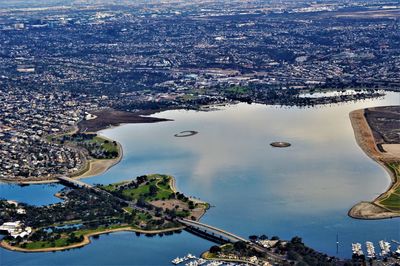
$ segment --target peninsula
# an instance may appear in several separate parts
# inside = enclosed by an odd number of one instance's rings
[[[0,175],[0,181],[23,184],[48,183],[57,182],[57,176],[64,175],[76,178],[81,178],[90,177],[102,174],[121,160],[123,155],[123,150],[121,145],[117,142],[100,135],[96,132],[113,126],[117,126],[123,123],[153,123],[171,120],[162,118],[148,117],[155,111],[142,111],[132,112],[120,111],[109,108],[104,108],[89,112],[84,116],[79,117],[79,122],[74,121],[72,125],[53,132],[49,132],[40,137],[34,136],[42,145],[42,155],[32,155],[29,167],[22,171],[14,171],[8,170],[7,175]],[[62,152],[57,150],[62,148]]]
[[[0,220],[1,228],[9,233],[0,243],[2,247],[10,250],[26,252],[43,252],[63,250],[80,247],[89,244],[91,236],[120,231],[133,231],[138,234],[142,233],[148,235],[161,234],[171,234],[185,227],[177,219],[184,218],[196,221],[205,213],[209,206],[208,204],[188,197],[176,190],[174,177],[167,175],[154,174],[140,176],[133,180],[107,185],[87,186],[64,188],[56,195],[64,200],[63,202],[46,206],[32,206],[24,203],[20,203],[3,200],[0,201]]]
[[[360,219],[382,219],[387,218],[400,217],[400,136],[398,132],[400,123],[400,106],[388,106],[386,107],[379,107],[356,110],[350,113],[350,117],[356,139],[358,144],[366,154],[386,169],[392,180],[391,184],[387,190],[371,202],[364,201],[357,204],[350,209],[349,216]]]

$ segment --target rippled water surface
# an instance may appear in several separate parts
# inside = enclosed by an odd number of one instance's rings
[[[385,98],[316,108],[283,108],[270,106],[241,104],[223,107],[219,111],[207,112],[183,111],[167,111],[153,116],[175,119],[174,121],[151,124],[128,124],[102,131],[104,135],[120,142],[124,148],[124,157],[120,163],[101,176],[85,179],[88,183],[109,183],[128,179],[147,173],[163,173],[175,175],[179,189],[186,194],[195,196],[211,203],[214,207],[203,217],[202,221],[246,237],[253,234],[277,235],[288,240],[295,235],[301,236],[307,245],[336,256],[336,234],[340,239],[339,256],[347,257],[351,255],[350,242],[358,242],[400,239],[400,219],[373,221],[362,221],[349,218],[347,212],[351,206],[362,200],[371,200],[384,191],[390,184],[389,176],[381,167],[366,156],[356,144],[348,115],[351,110],[373,106],[400,104],[399,94],[389,93]],[[101,237],[90,245],[80,249],[63,252],[39,254],[24,254],[0,250],[1,265],[52,265],[56,261],[65,265],[76,264],[89,265],[168,264],[172,258],[190,252],[199,254],[213,244],[186,233],[162,238],[137,237],[131,233],[119,233]],[[34,186],[24,187],[1,185],[1,197],[31,202],[35,204],[46,204],[57,200],[52,196],[60,186]],[[268,144],[274,141],[287,141],[293,145],[288,148],[273,148]],[[187,130],[199,131],[194,137],[176,138],[174,134]]]

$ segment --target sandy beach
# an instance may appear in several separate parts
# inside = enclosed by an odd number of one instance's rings
[[[348,215],[357,219],[383,219],[396,217],[400,217],[400,214],[387,209],[383,206],[379,205],[378,200],[391,191],[391,190],[398,181],[394,173],[386,166],[386,162],[398,161],[400,159],[394,152],[383,153],[378,150],[372,131],[364,114],[364,109],[352,111],[350,114],[350,118],[356,140],[361,149],[372,159],[381,165],[388,173],[391,179],[391,183],[387,190],[371,202],[361,202],[355,205],[349,210]]]
[[[113,159],[96,159],[88,160],[85,167],[74,174],[70,176],[77,179],[92,177],[103,174],[109,169],[117,164],[122,160],[123,156],[123,149],[120,143],[117,142],[118,152],[118,157]],[[58,180],[50,177],[39,180],[30,180],[32,179],[24,180],[2,180],[6,182],[18,184],[27,184],[25,185],[34,184],[44,184],[55,183],[59,182]],[[101,135],[98,136],[107,140],[114,141]]]
[[[99,175],[104,173],[109,169],[117,164],[122,160],[123,156],[123,149],[120,143],[117,142],[118,152],[118,157],[113,159],[98,159],[90,160],[88,161],[88,165],[83,173],[81,174],[75,175],[71,177],[76,178],[78,178],[76,179],[91,177]],[[98,135],[102,138],[111,141],[114,141],[101,135]]]
[[[133,113],[108,109],[103,109],[92,112],[96,119],[84,120],[80,121],[77,125],[73,126],[69,131],[62,134],[73,134],[79,132],[92,133],[97,134],[101,137],[110,141],[115,141],[96,133],[101,130],[117,126],[128,123],[153,123],[170,121],[172,120],[167,119],[148,116],[155,113],[155,111],[145,111]],[[109,169],[121,161],[123,154],[122,146],[117,141],[119,156],[114,159],[97,159],[87,160],[85,166],[78,170],[76,173],[70,174],[71,177],[76,179],[91,177],[103,174]],[[46,177],[25,178],[17,180],[11,179],[4,179],[0,181],[1,182],[20,184],[46,184],[59,182],[54,177],[50,176]]]

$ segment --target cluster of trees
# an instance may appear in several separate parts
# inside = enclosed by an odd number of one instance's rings
[[[100,193],[84,188],[68,190],[61,193],[65,200],[64,202],[45,206],[40,206],[22,205],[26,212],[25,214],[18,214],[11,209],[2,207],[0,209],[1,213],[5,212],[1,217],[7,217],[7,221],[14,220],[20,220],[26,225],[36,228],[38,227],[49,226],[56,223],[60,223],[66,221],[80,219],[78,220],[89,221],[106,217],[119,217],[123,211],[122,209],[124,204],[121,201],[114,197],[105,193]],[[5,206],[4,205],[3,201],[0,202]]]
[[[291,239],[291,241],[284,244],[278,243],[277,247],[277,251],[283,254],[287,254],[287,259],[292,261],[296,261],[298,265],[325,265],[327,266],[332,265],[336,265],[336,258],[327,256],[329,255],[318,252],[311,248],[306,246],[303,242],[301,238],[296,236]]]
[[[238,241],[233,244],[234,245],[229,245],[225,246],[222,248],[219,246],[212,246],[209,250],[210,253],[216,254],[225,253],[230,254],[234,254],[240,257],[250,257],[254,256],[261,257],[264,255],[257,251],[248,244],[247,243],[242,241]]]
[[[17,220],[22,217],[24,216],[22,215],[17,213],[17,206],[16,206],[13,204],[8,203],[5,199],[0,199],[0,224],[11,221],[15,219],[17,219]]]
[[[62,144],[63,143],[67,141],[77,141],[75,142],[89,141],[96,137],[98,135],[94,133],[73,133],[75,134],[68,135],[64,135],[58,138],[54,138],[51,140],[55,141],[59,140]]]
[[[256,102],[267,104],[275,104],[291,106],[312,106],[322,104],[326,104],[350,101],[356,99],[356,100],[379,97],[383,94],[373,89],[368,89],[363,91],[359,90],[353,95],[342,95],[338,97],[328,97],[330,96],[322,97],[299,97],[301,91],[297,89],[284,89],[280,87],[270,87],[266,88],[264,85],[258,84],[251,84],[247,87],[229,87],[222,90],[226,98],[235,101],[245,102],[249,103]]]
[[[102,146],[105,144],[110,144],[116,147],[117,145],[116,141],[109,142],[109,140],[105,140],[103,144],[98,142],[90,142],[98,135],[94,133],[75,133],[70,135],[64,135],[58,138],[54,137],[52,139],[53,142],[59,141],[62,145],[66,142],[72,142],[79,146],[85,148],[88,152],[90,156],[96,159],[110,159],[118,157],[118,150],[113,150],[107,149]]]
[[[41,247],[46,247],[46,242],[52,247],[56,247],[56,241],[62,238],[66,240],[63,242],[67,245],[82,242],[84,238],[82,234],[78,236],[72,231],[67,229],[55,231],[42,229],[40,229],[35,231],[30,235],[24,238],[18,237],[15,239],[9,236],[6,236],[5,239],[7,239],[11,245],[19,245],[23,248],[27,248],[28,242],[42,242]]]

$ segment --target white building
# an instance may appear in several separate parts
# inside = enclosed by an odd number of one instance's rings
[[[17,238],[18,236],[23,238],[23,237],[27,236],[32,232],[32,228],[30,227],[25,227],[25,225],[19,221],[15,221],[17,222],[7,222],[0,226],[0,231],[7,231],[12,237]]]

